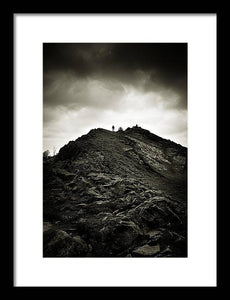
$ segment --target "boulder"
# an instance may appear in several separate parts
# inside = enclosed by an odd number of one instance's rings
[[[69,257],[84,256],[87,254],[88,250],[87,244],[84,242],[80,236],[74,236],[72,237],[64,231],[62,230],[54,230],[50,229],[50,230],[44,232],[43,235],[43,241],[44,245],[43,252],[44,257]]]
[[[147,244],[146,244],[142,246],[137,248],[136,249],[132,251],[132,256],[137,256],[150,257],[154,256],[158,253],[160,252],[160,248],[159,244],[155,245],[156,246],[151,246]]]

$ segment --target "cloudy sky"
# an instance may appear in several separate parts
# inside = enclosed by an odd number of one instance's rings
[[[77,43],[73,44],[59,43],[44,43],[43,48],[43,150],[49,149],[52,155],[55,146],[57,152],[65,144],[87,133],[94,128],[103,128],[111,130],[113,124],[117,130],[120,125],[124,130],[137,124],[143,128],[163,137],[174,141],[187,147],[187,44],[181,43],[167,43],[125,44],[121,43],[111,44],[89,44]]]

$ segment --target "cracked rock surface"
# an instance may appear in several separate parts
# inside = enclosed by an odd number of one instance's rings
[[[135,126],[124,131],[114,132],[103,129],[93,129],[89,133],[62,147],[56,156],[44,159],[43,164],[43,256],[49,257],[187,257],[187,148],[153,134],[139,127]]]

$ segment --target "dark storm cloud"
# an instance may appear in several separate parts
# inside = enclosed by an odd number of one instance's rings
[[[52,151],[54,146],[57,150],[70,140],[73,140],[92,129],[98,127],[111,129],[112,124],[126,128],[137,124],[163,137],[171,139],[186,146],[187,132],[187,44],[182,43],[162,44],[138,43],[122,44],[118,43],[96,44],[77,43],[73,44],[59,43],[44,43],[43,48],[43,116],[44,138],[43,148]]]
[[[170,44],[115,44],[54,44],[44,44],[43,52],[44,62],[44,87],[49,88],[60,73],[69,74],[69,78],[81,79],[90,78],[102,80],[106,79],[109,87],[109,79],[117,82],[117,87],[121,88],[118,83],[121,82],[125,84],[133,85],[143,90],[141,92],[171,90],[178,94],[179,98],[177,108],[186,108],[187,100],[187,44],[176,43]],[[140,73],[144,80],[140,81]],[[45,100],[49,101],[49,97]]]

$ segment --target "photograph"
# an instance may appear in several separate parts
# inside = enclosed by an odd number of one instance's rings
[[[43,189],[43,238],[43,257],[89,257],[98,258],[103,257],[144,258],[177,258],[188,256],[187,243],[188,239],[187,208],[187,155],[188,151],[187,136],[187,43],[179,42],[167,43],[62,43],[44,42],[42,46],[43,56]]]

